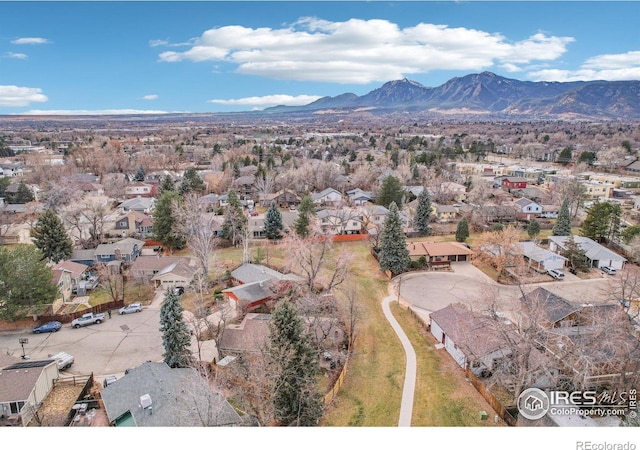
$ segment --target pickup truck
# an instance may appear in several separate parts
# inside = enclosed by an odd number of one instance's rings
[[[59,370],[64,370],[69,368],[73,364],[74,360],[73,356],[65,352],[60,352],[54,355],[50,355],[51,358],[56,360],[57,364]]]
[[[80,317],[75,319],[71,322],[71,326],[75,328],[79,328],[83,326],[94,324],[98,324],[105,320],[105,314],[103,313],[95,314],[91,313],[87,313]]]

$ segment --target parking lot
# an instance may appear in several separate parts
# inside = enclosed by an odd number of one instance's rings
[[[438,271],[409,273],[403,276],[400,286],[401,297],[410,304],[426,312],[432,312],[445,307],[451,303],[460,302],[477,311],[485,309],[492,303],[496,304],[498,310],[508,314],[511,310],[515,300],[519,299],[522,294],[519,287],[514,285],[503,285],[496,282],[470,263],[453,263],[453,272]],[[608,297],[607,291],[611,289],[611,285],[618,280],[617,276],[609,276],[604,274],[595,278],[584,280],[569,273],[563,281],[553,280],[550,276],[548,281],[525,285],[521,288],[527,293],[537,288],[542,287],[555,294],[577,303],[599,303],[612,300]]]
[[[64,324],[62,329],[54,333],[32,334],[31,330],[6,332],[0,333],[0,351],[18,357],[22,356],[22,349],[18,338],[28,338],[28,343],[24,345],[24,352],[32,359],[45,359],[50,355],[63,351],[75,356],[75,363],[65,372],[69,375],[83,375],[93,372],[96,377],[101,378],[109,374],[121,375],[128,368],[135,367],[148,360],[160,361],[164,352],[160,330],[159,313],[161,297],[157,296],[151,305],[143,308],[141,312],[124,315],[119,315],[114,311],[111,318],[107,317],[104,322],[77,329],[72,328],[69,324]]]

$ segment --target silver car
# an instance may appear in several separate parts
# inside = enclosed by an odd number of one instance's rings
[[[135,303],[128,305],[121,308],[118,311],[120,315],[138,312],[141,312],[142,308],[141,304],[139,303]]]

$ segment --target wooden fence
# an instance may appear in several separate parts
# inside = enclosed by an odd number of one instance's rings
[[[45,323],[51,321],[58,321],[62,323],[68,323],[81,316],[88,313],[97,313],[106,312],[110,310],[116,310],[124,306],[124,300],[119,300],[100,304],[87,309],[85,309],[71,313],[55,314],[39,315],[37,322],[39,324]]]
[[[336,381],[330,391],[325,394],[323,401],[325,405],[329,405],[333,400],[338,393],[345,379],[348,366],[349,359],[348,356]]]
[[[496,412],[505,422],[508,426],[516,426],[517,421],[517,417],[515,417],[509,413],[498,399],[490,392],[482,382],[482,381],[475,376],[468,367],[465,370],[465,375],[470,381],[474,387],[483,397]]]
[[[94,382],[94,378],[93,373],[89,374],[91,375],[79,377],[81,376],[68,377],[61,379],[55,380],[59,386],[60,385],[66,383],[73,383],[73,385],[80,384],[84,379],[84,387],[81,392],[77,398],[75,403],[81,402],[86,400],[86,398],[89,394]],[[72,423],[77,411],[76,409],[71,409],[68,414],[64,426],[68,426]]]
[[[348,234],[344,235],[334,235],[332,238],[333,242],[346,242],[361,241],[366,240],[370,237],[369,236],[368,234]]]

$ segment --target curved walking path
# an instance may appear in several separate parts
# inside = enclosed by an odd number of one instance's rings
[[[408,338],[397,321],[392,314],[390,308],[391,301],[397,301],[398,297],[393,291],[391,282],[388,287],[390,296],[385,297],[382,301],[382,308],[386,318],[399,338],[406,354],[406,367],[398,426],[401,427],[411,427],[413,403],[416,379],[416,353]]]

